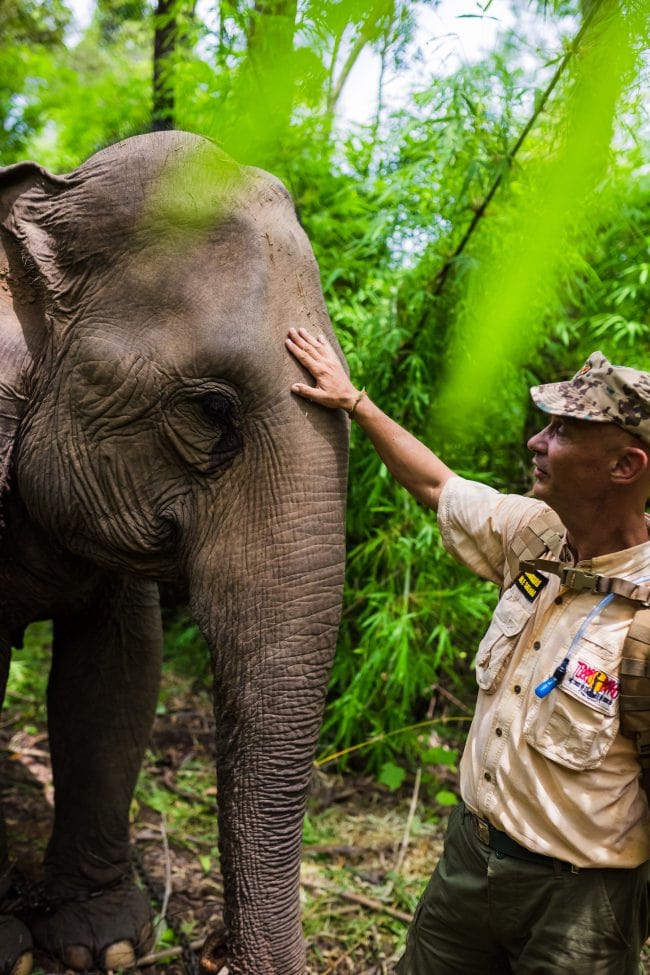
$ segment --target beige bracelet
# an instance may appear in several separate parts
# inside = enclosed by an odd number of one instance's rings
[[[366,395],[366,390],[364,386],[360,391],[356,397],[352,407],[349,411],[350,418],[353,418],[356,409],[358,405],[362,398]]]

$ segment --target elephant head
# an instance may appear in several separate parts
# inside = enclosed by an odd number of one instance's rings
[[[56,178],[31,162],[0,170],[0,220],[15,314],[20,324],[13,410],[0,434],[0,460],[30,517],[56,546],[111,574],[185,581],[193,613],[211,648],[214,678],[220,847],[229,937],[227,964],[232,975],[297,975],[305,970],[298,891],[302,817],[339,619],[344,555],[344,513],[348,421],[341,413],[321,410],[289,394],[299,369],[283,348],[287,326],[303,324],[334,340],[322,296],[315,260],[284,187],[267,173],[237,166],[206,139],[178,132],[135,137],[98,153],[72,174]]]

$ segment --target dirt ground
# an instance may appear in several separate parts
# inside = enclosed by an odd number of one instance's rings
[[[349,973],[356,975],[388,975],[400,954],[409,918],[423,884],[439,855],[444,818],[424,823],[415,818],[410,825],[408,847],[402,848],[410,796],[393,794],[370,779],[334,776],[315,771],[306,827],[301,890],[309,975]],[[154,911],[159,917],[162,900],[166,900],[165,920],[159,922],[159,940],[153,955],[140,962],[144,975],[192,975],[181,955],[182,944],[191,944],[197,952],[208,931],[216,932],[216,945],[221,931],[222,893],[216,852],[216,790],[213,781],[213,721],[207,709],[188,710],[186,700],[166,708],[157,720],[137,800],[133,805],[132,839],[145,890],[151,891]],[[8,720],[0,728],[0,750],[9,841],[14,864],[27,889],[41,879],[40,863],[52,822],[52,791],[46,731],[34,726],[19,731]],[[37,975],[52,975],[66,971],[46,956],[36,955]]]
[[[408,921],[419,894],[440,853],[445,821],[444,809],[429,819],[409,818],[410,793],[390,793],[370,779],[332,776],[319,771],[315,776],[308,811],[302,872],[303,918],[310,975],[390,975],[401,952]],[[192,967],[183,963],[181,943],[192,944],[197,951],[209,930],[216,932],[215,944],[220,943],[222,898],[216,851],[215,789],[212,782],[213,729],[208,707],[189,709],[186,701],[173,703],[158,717],[141,785],[133,809],[132,837],[137,857],[142,863],[143,885],[159,894],[151,901],[159,919],[159,939],[154,954],[139,963],[143,975],[192,975]],[[29,883],[40,878],[40,861],[52,821],[52,795],[47,738],[42,729],[16,730],[9,719],[0,729],[0,753],[9,839],[16,866]],[[47,957],[37,956],[37,975],[65,972]],[[165,920],[160,919],[161,899],[166,901]],[[650,975],[650,952],[643,969]]]

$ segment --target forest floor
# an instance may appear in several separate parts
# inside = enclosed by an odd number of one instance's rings
[[[320,772],[309,805],[301,878],[302,913],[306,938],[309,975],[336,973],[388,975],[401,952],[406,928],[415,902],[439,855],[444,822],[425,824],[413,821],[406,855],[400,856],[409,804],[408,797],[393,795],[369,779],[324,777]],[[221,931],[222,895],[215,844],[216,823],[211,805],[189,793],[187,783],[179,783],[177,762],[193,762],[210,761],[197,735],[190,745],[184,730],[177,733],[167,718],[159,718],[150,756],[155,764],[147,767],[148,792],[170,792],[170,805],[181,809],[183,826],[174,823],[174,812],[154,808],[141,798],[135,803],[131,837],[148,879],[167,902],[166,919],[160,922],[155,961],[141,964],[145,973],[187,974],[180,955],[178,930],[198,949],[211,927]],[[40,880],[40,859],[52,824],[51,781],[46,739],[41,732],[19,732],[1,742],[8,831],[13,858],[21,874],[29,881]],[[50,973],[66,971],[44,957],[36,957],[40,971]],[[160,901],[152,901],[154,912],[160,913]]]
[[[391,975],[402,951],[408,923],[421,892],[439,856],[448,811],[423,794],[416,805],[412,785],[393,792],[368,777],[331,774],[322,769],[315,771],[305,826],[301,882],[302,913],[307,949],[307,975]],[[181,952],[184,944],[199,952],[208,931],[221,932],[222,897],[216,841],[213,716],[206,687],[175,676],[165,678],[158,715],[132,809],[132,837],[135,855],[142,865],[143,889],[153,891],[152,906],[157,918],[157,943],[151,954],[138,962],[142,975],[193,975]],[[47,737],[42,706],[10,686],[9,703],[0,726],[0,761],[10,849],[17,869],[28,883],[40,880],[40,863],[52,822],[52,790]],[[46,957],[36,955],[36,975],[52,975],[66,971]],[[444,788],[453,792],[455,784],[452,770],[442,770]],[[644,973],[650,975],[650,954],[644,958]]]
[[[307,975],[389,975],[401,953],[408,924],[418,898],[439,855],[448,809],[428,810],[426,821],[420,812],[409,815],[412,794],[406,788],[393,793],[370,778],[315,770],[305,826],[301,884],[302,912],[307,949]],[[216,842],[216,794],[211,703],[206,690],[174,677],[163,691],[162,701],[132,809],[132,838],[136,857],[142,862],[145,889],[155,888],[152,905],[158,919],[157,943],[151,955],[139,962],[143,975],[189,975],[180,951],[189,942],[197,952],[209,930],[221,931],[222,896]],[[52,822],[52,790],[47,733],[42,709],[11,691],[0,729],[0,761],[11,856],[28,887],[41,878],[40,863]],[[37,975],[65,972],[49,958],[36,955]],[[166,912],[161,918],[161,900]]]

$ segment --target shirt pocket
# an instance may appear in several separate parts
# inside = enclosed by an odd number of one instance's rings
[[[524,737],[531,747],[550,760],[567,768],[578,771],[598,768],[605,758],[618,732],[619,727],[618,706],[619,687],[618,668],[620,649],[598,643],[591,639],[583,639],[574,647],[564,680],[543,699],[533,697],[524,728]]]
[[[479,645],[475,659],[476,679],[480,688],[488,694],[493,693],[498,686],[520,636],[533,611],[533,605],[519,595],[515,589],[508,589],[501,598],[495,610],[489,627]]]

